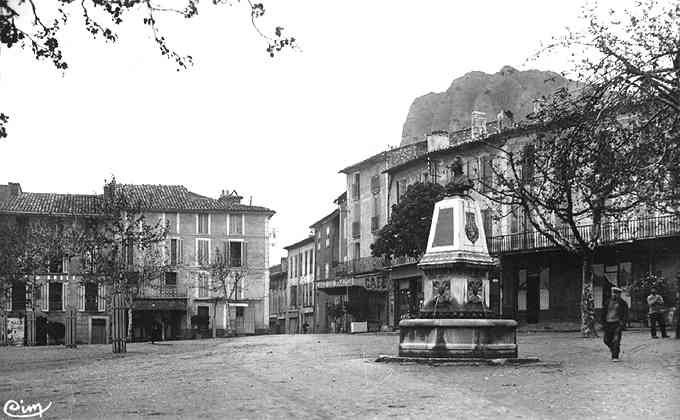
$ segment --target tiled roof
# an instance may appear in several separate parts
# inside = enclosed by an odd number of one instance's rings
[[[248,205],[237,203],[229,203],[200,195],[192,192],[182,185],[160,185],[138,184],[122,184],[118,186],[125,191],[134,203],[139,202],[144,210],[200,211],[221,211],[225,210],[249,212],[264,212],[273,213],[273,211],[265,207]]]
[[[309,226],[312,228],[319,226],[329,220],[339,215],[339,209],[336,208],[335,210],[325,216]]]
[[[271,210],[264,207],[225,202],[196,194],[180,185],[119,184],[118,188],[126,192],[134,205],[139,203],[144,211],[231,211],[275,213]],[[48,214],[59,215],[91,215],[96,214],[103,195],[86,195],[21,192],[18,196],[5,201],[0,201],[0,213]]]
[[[94,195],[60,194],[46,193],[32,193],[22,192],[18,196],[11,198],[6,201],[0,201],[0,212],[5,213],[40,214],[65,215],[92,215],[96,213],[102,196]]]

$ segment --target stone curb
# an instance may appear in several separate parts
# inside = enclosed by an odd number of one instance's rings
[[[534,357],[494,359],[470,358],[437,358],[415,357],[405,357],[385,355],[380,355],[373,361],[385,363],[413,363],[435,365],[443,365],[441,364],[452,365],[477,366],[481,365],[498,366],[511,365],[515,366],[522,365],[534,365],[560,367],[562,362],[544,362],[539,359]]]

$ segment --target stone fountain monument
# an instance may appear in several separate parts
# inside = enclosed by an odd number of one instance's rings
[[[426,252],[418,264],[425,274],[423,286],[425,302],[416,319],[407,319],[400,322],[399,358],[492,359],[516,359],[518,355],[516,337],[517,321],[501,318],[489,308],[489,272],[498,262],[489,255],[479,206],[468,193],[473,184],[462,172],[462,162],[459,157],[451,166],[453,180],[447,187],[447,197],[435,204]]]

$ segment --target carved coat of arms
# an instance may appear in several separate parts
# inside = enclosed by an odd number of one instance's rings
[[[479,237],[479,230],[476,224],[475,212],[466,212],[465,215],[466,215],[465,232],[468,239],[474,244]]]

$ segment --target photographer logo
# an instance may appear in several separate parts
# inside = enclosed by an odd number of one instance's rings
[[[23,400],[18,401],[12,400],[8,400],[3,407],[3,412],[8,416],[14,418],[25,418],[38,417],[42,418],[44,413],[51,407],[52,403],[51,400],[44,408],[40,402],[25,405]]]

